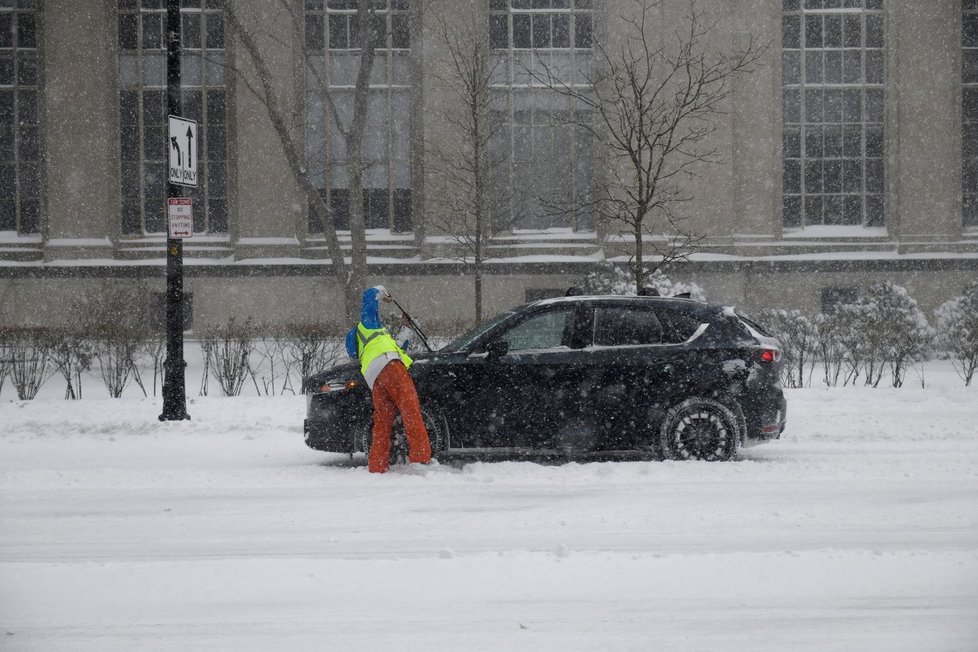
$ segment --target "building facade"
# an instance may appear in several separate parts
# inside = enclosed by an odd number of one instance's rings
[[[459,260],[460,247],[433,217],[446,210],[445,166],[436,154],[458,137],[447,76],[454,62],[443,36],[455,27],[473,30],[489,45],[489,214],[496,228],[484,284],[486,314],[574,285],[598,260],[629,261],[630,243],[619,227],[598,219],[585,198],[609,174],[601,144],[587,129],[587,109],[544,87],[535,71],[554,71],[567,86],[586,91],[600,63],[596,48],[620,43],[636,13],[634,0],[377,0],[373,31],[358,25],[355,0],[182,0],[182,115],[197,121],[199,185],[191,191],[195,234],[185,241],[185,288],[192,297],[193,324],[223,323],[232,315],[270,323],[343,321],[343,290],[331,271],[323,227],[293,169],[263,93],[271,88],[308,178],[328,207],[343,247],[350,248],[350,152],[347,143],[355,114],[354,91],[365,35],[374,33],[374,55],[362,150],[369,283],[384,283],[432,323],[452,324],[472,317],[472,278]],[[766,47],[751,73],[736,78],[711,135],[717,160],[686,182],[689,228],[704,236],[690,261],[669,269],[671,278],[699,283],[710,299],[754,310],[769,307],[799,308],[811,313],[880,279],[903,285],[928,312],[978,278],[978,0],[701,0],[716,48],[734,48],[746,33]],[[167,160],[165,0],[0,0],[0,325],[70,323],[83,297],[128,286],[146,296],[146,311],[158,311],[165,284]],[[690,5],[682,0],[650,5],[648,32],[653,39],[682,27]],[[228,15],[231,10],[263,58],[258,68]]]

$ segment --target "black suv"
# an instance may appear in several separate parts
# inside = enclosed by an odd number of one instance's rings
[[[779,437],[785,426],[786,404],[778,376],[782,351],[779,342],[731,308],[680,298],[633,296],[571,296],[538,301],[507,311],[476,327],[435,353],[418,355],[410,371],[416,385],[435,456],[465,455],[514,457],[616,455],[625,452],[669,459],[729,460],[739,448]],[[370,391],[360,376],[358,365],[352,362],[312,376],[302,384],[307,397],[306,444],[317,450],[352,453],[369,449],[372,414]],[[393,456],[403,452],[403,429],[394,428]]]

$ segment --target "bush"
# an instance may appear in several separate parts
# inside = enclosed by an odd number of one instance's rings
[[[91,368],[94,356],[94,347],[90,338],[78,330],[70,330],[64,329],[54,334],[51,352],[51,360],[57,371],[61,373],[66,382],[65,399],[82,399],[82,373]]]
[[[51,362],[51,354],[54,340],[48,330],[35,327],[5,329],[3,339],[6,343],[6,366],[7,372],[20,400],[33,400],[40,388],[50,376]]]
[[[967,286],[964,294],[942,304],[935,312],[937,323],[937,344],[940,350],[940,357],[951,361],[958,374],[965,381],[965,385],[969,387],[978,367],[978,280]]]
[[[934,338],[934,331],[905,288],[886,281],[875,284],[852,304],[841,304],[819,321],[819,344],[826,366],[826,384],[836,384],[842,371],[845,385],[863,375],[865,384],[877,387],[888,368],[893,387],[902,387],[907,370],[912,363],[922,361],[930,352]]]
[[[145,294],[133,288],[115,287],[110,286],[98,292],[89,293],[85,296],[81,308],[84,332],[92,339],[92,354],[98,365],[99,374],[111,397],[119,398],[130,383],[135,382],[145,391],[137,364],[138,356],[150,334],[146,321],[147,309]]]
[[[784,355],[781,375],[783,384],[788,387],[799,388],[810,384],[811,375],[814,370],[819,343],[817,326],[815,321],[805,316],[798,310],[789,311],[769,309],[758,314],[755,318],[779,339],[784,350]],[[805,377],[808,368],[808,383]]]
[[[252,376],[251,355],[255,349],[254,340],[257,332],[249,318],[240,324],[233,316],[226,325],[205,329],[200,338],[200,344],[205,357],[202,384],[202,394],[207,395],[207,380],[210,374],[217,380],[224,396],[238,396],[248,377]]]
[[[629,269],[617,266],[607,261],[603,261],[595,264],[595,270],[585,276],[581,282],[582,287],[587,294],[595,294],[632,295],[638,294],[633,274]],[[702,289],[694,283],[673,282],[667,275],[660,270],[647,274],[645,287],[653,289],[663,296],[673,296],[689,292],[690,297],[697,300],[705,301],[705,295]]]

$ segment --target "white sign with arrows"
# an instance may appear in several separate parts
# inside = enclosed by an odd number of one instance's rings
[[[180,185],[197,187],[198,156],[197,149],[197,125],[196,121],[170,115],[168,119],[169,182]]]

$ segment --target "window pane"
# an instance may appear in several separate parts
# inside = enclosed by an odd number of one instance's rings
[[[783,16],[783,31],[782,46],[786,49],[797,49],[801,47],[800,30],[800,17],[796,15]]]
[[[840,84],[843,80],[842,67],[843,51],[829,51],[825,53],[825,68],[824,70],[825,82],[831,84]]]
[[[181,39],[183,46],[187,48],[199,49],[202,45],[201,36],[201,14],[186,13],[182,14]]]
[[[883,35],[883,16],[879,15],[868,15],[866,18],[866,48],[882,48],[884,44]]]
[[[844,47],[849,48],[860,48],[862,45],[862,33],[861,20],[858,15],[852,16],[847,15],[844,19],[843,30],[844,34],[843,41]]]
[[[21,85],[32,86],[37,84],[37,56],[36,52],[20,52],[18,56],[17,75],[17,83]]]
[[[800,61],[801,57],[800,52],[795,51],[783,52],[783,67],[782,71],[783,83],[793,85],[801,83]]]
[[[164,42],[162,36],[162,15],[158,14],[144,14],[142,17],[142,26],[143,32],[142,45],[144,49],[160,49],[164,47]]]
[[[554,15],[552,18],[553,35],[552,46],[556,48],[566,48],[570,47],[570,19],[569,15]]]
[[[347,17],[342,15],[331,15],[329,18],[329,48],[334,49],[344,49],[349,48],[346,28],[347,26]]]
[[[490,17],[489,29],[490,47],[494,49],[504,49],[508,47],[508,15],[492,14]]]
[[[783,170],[783,192],[788,193],[801,193],[801,165],[799,161],[795,160],[785,160]]]
[[[805,46],[808,48],[819,48],[823,47],[822,29],[822,16],[818,15],[808,15],[805,19]]]
[[[791,130],[785,129],[783,136],[783,155],[787,158],[797,159],[801,157],[801,140],[799,131],[797,129]]]
[[[828,48],[841,48],[843,43],[842,24],[842,18],[838,15],[828,15],[824,17],[824,46]]]
[[[592,25],[592,17],[587,14],[577,13],[574,15],[575,23],[575,47],[580,48],[587,49],[591,48],[593,44]]]
[[[817,84],[823,82],[823,60],[824,52],[807,52],[805,60],[805,82],[808,84]]]
[[[211,13],[206,16],[206,48],[223,49],[225,46],[224,22],[222,14]]]
[[[784,119],[786,123],[799,123],[801,120],[801,113],[800,90],[785,89],[783,93],[783,105]]]
[[[805,117],[807,122],[812,123],[821,123],[824,119],[823,96],[823,91],[819,90],[805,90]]]
[[[843,54],[843,83],[852,84],[860,83],[862,80],[861,66],[862,67],[862,50],[846,50]]]
[[[978,14],[965,14],[962,18],[962,45],[965,47],[978,47]]]
[[[868,51],[866,54],[866,83],[875,84],[879,84],[883,83],[884,67],[883,53],[880,51]]]
[[[317,15],[313,14],[306,17],[305,30],[305,40],[306,46],[309,50],[318,51],[323,50],[325,46],[324,36],[324,19],[322,15]]]
[[[0,13],[0,48],[12,48],[14,43],[13,30],[13,25],[12,14],[8,13]]]
[[[978,83],[978,50],[963,50],[963,83]]]
[[[562,344],[563,335],[571,315],[571,310],[556,310],[532,317],[504,333],[502,337],[508,344],[510,351],[555,348]]]
[[[17,17],[17,46],[20,48],[37,48],[36,21],[34,14],[30,13],[20,13]]]
[[[513,25],[513,47],[518,48],[528,48],[532,47],[531,32],[531,19],[529,15],[512,15]]]
[[[599,308],[595,310],[594,331],[594,346],[623,346],[657,344],[661,342],[662,328],[654,313],[650,310],[615,308]]]
[[[391,16],[391,47],[402,49],[406,49],[410,47],[410,40],[408,16],[403,14],[396,14]]]
[[[883,122],[884,114],[884,94],[882,89],[867,89],[865,103],[866,121],[871,122]]]

